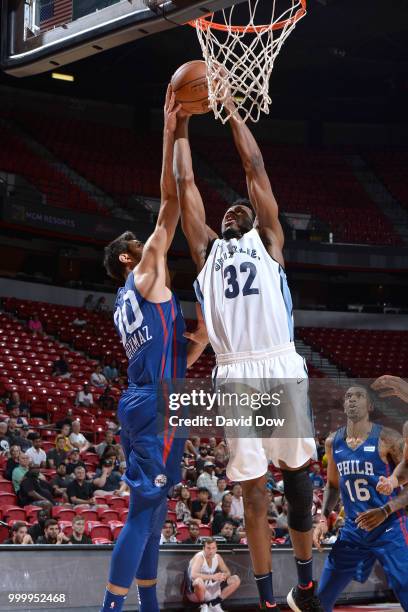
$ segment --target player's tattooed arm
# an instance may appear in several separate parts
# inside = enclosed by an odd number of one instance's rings
[[[333,448],[334,432],[327,437],[325,444],[326,455],[328,460],[327,471],[327,481],[324,491],[321,518],[318,524],[314,527],[313,536],[314,545],[320,550],[322,542],[328,530],[328,525],[327,520],[330,514],[337,506],[340,496],[339,475],[336,464],[333,457]]]
[[[234,113],[229,121],[235,145],[239,153],[246,177],[249,198],[256,212],[259,232],[267,248],[266,240],[272,241],[274,251],[271,255],[276,256],[276,249],[282,250],[284,243],[284,236],[278,215],[278,205],[272,190],[270,181],[266,171],[262,154],[254,137],[246,124],[240,118],[238,114]],[[234,104],[231,99],[228,104]]]
[[[188,128],[189,124],[189,116],[179,111],[175,136],[174,160],[173,169],[181,211],[181,218],[182,228],[190,248],[191,255],[199,271],[204,266],[208,243],[217,236],[206,223],[206,215],[201,195],[196,185],[194,176]]]
[[[380,437],[380,452],[384,459],[390,458],[396,466],[392,474],[388,477],[380,476],[377,486],[377,491],[384,495],[390,495],[395,488],[408,483],[408,422],[404,427],[403,437],[397,432],[389,428],[383,428]]]

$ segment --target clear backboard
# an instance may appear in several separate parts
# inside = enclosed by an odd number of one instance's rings
[[[235,0],[3,0],[1,4],[1,66],[7,73],[17,76],[27,76],[55,69],[61,66],[152,34],[184,24],[193,19],[243,1]]]

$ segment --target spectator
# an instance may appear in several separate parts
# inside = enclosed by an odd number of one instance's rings
[[[25,402],[21,402],[19,394],[17,391],[13,391],[6,405],[7,410],[9,411],[16,407],[18,407],[21,414],[23,414],[27,413],[29,408],[27,403]],[[17,422],[18,425],[22,425],[25,423],[21,423]],[[16,416],[14,415],[9,415],[12,416]]]
[[[191,495],[187,485],[182,485],[179,491],[179,500],[178,500],[175,508],[176,516],[178,522],[183,522],[184,524],[188,524],[193,521],[191,513],[192,508],[192,504]]]
[[[18,443],[20,439],[20,429],[17,424],[17,419],[13,417],[9,416],[7,423],[7,436],[9,441],[10,447],[13,445],[19,445]]]
[[[199,476],[197,480],[197,488],[206,488],[210,493],[212,498],[213,494],[218,494],[217,479],[214,472],[215,466],[212,461],[206,461],[204,464],[204,471]]]
[[[172,520],[165,520],[162,529],[160,541],[160,545],[174,543],[178,543],[176,536],[176,527]]]
[[[21,406],[23,406],[24,405],[20,403],[18,404],[14,404],[9,407],[11,408],[8,408],[8,412],[9,416],[5,419],[7,423],[11,417],[12,418],[16,419],[16,423],[17,427],[21,427],[24,425],[28,425],[28,422],[26,418],[22,414]]]
[[[66,452],[70,452],[73,448],[69,439],[69,438],[71,431],[71,420],[69,423],[67,422],[62,423],[60,433],[57,437],[62,436],[64,437],[64,449]]]
[[[225,539],[226,543],[231,544],[235,544],[239,543],[241,538],[235,534],[235,527],[233,523],[229,521],[226,521],[222,527],[220,533],[221,536]]]
[[[223,497],[226,490],[227,483],[225,478],[218,478],[217,483],[217,491],[214,492],[212,496],[212,501],[217,505],[221,502]]]
[[[45,480],[39,479],[40,471],[39,466],[31,465],[21,483],[18,496],[20,501],[21,506],[32,505],[42,506],[50,508],[54,504],[51,485]]]
[[[198,498],[192,502],[192,518],[199,519],[202,524],[209,524],[211,521],[213,512],[211,502],[209,501],[210,493],[207,488],[202,487],[198,489]]]
[[[200,446],[200,437],[198,436],[193,436],[192,438],[186,441],[185,446],[184,452],[187,453],[192,454],[196,459],[198,458],[200,454],[199,450]]]
[[[69,378],[71,375],[69,369],[69,365],[66,359],[67,359],[68,353],[64,353],[63,356],[59,356],[53,364],[52,373],[53,376],[57,376],[63,378]]]
[[[19,463],[17,467],[15,467],[12,473],[12,481],[14,490],[16,494],[18,494],[20,487],[22,481],[29,469],[30,460],[28,456],[20,450],[19,457]]]
[[[80,423],[77,419],[72,422],[72,431],[69,437],[69,440],[73,448],[78,448],[81,453],[85,452],[89,449],[90,445],[89,441],[85,437],[80,431]]]
[[[72,534],[69,540],[72,544],[81,544],[79,545],[88,544],[92,544],[92,540],[89,536],[85,534],[85,522],[84,518],[80,515],[76,515],[72,521]]]
[[[28,425],[23,425],[19,430],[18,435],[13,438],[15,445],[19,446],[24,453],[32,446],[32,442],[29,438],[32,434]]]
[[[323,439],[318,437],[317,436],[315,440],[316,442],[317,458],[320,462],[325,454],[325,441],[323,437]]]
[[[56,469],[62,463],[66,463],[68,454],[65,448],[65,437],[62,435],[57,435],[56,440],[56,448],[50,450],[47,454],[47,464],[48,468],[52,469]]]
[[[12,531],[11,538],[3,542],[4,544],[23,545],[33,544],[33,541],[31,537],[28,532],[28,527],[24,522],[20,521],[16,521],[12,527]]]
[[[46,468],[46,463],[47,457],[45,451],[41,448],[42,444],[42,440],[40,434],[35,433],[32,437],[33,446],[29,448],[26,452],[26,454],[32,462],[33,466],[37,466],[40,468]]]
[[[0,456],[7,456],[9,455],[10,447],[10,442],[9,437],[5,434],[7,434],[8,428],[7,423],[3,422],[0,422]]]
[[[93,485],[95,490],[95,495],[99,495],[116,494],[120,486],[121,476],[119,472],[114,470],[114,461],[111,459],[105,459],[102,464],[102,468],[96,469],[95,477],[93,481]]]
[[[232,490],[232,494],[231,513],[235,521],[243,521],[244,515],[244,510],[242,494],[242,486],[238,483],[234,483]]]
[[[235,526],[239,525],[233,518],[231,513],[232,497],[231,495],[225,495],[221,503],[221,510],[214,513],[214,519],[212,525],[212,535],[218,535],[221,531],[222,527],[226,521],[231,522]]]
[[[41,508],[37,515],[37,522],[32,525],[29,529],[29,533],[35,544],[40,536],[44,536],[44,530],[46,521],[50,518],[50,510],[47,508]]]
[[[116,445],[113,432],[111,430],[107,430],[105,433],[105,437],[104,441],[95,446],[95,451],[101,459],[107,449],[115,447]]]
[[[186,482],[189,486],[195,486],[197,479],[197,475],[195,467],[195,458],[192,454],[184,452],[181,467],[182,480]]]
[[[94,308],[94,298],[93,294],[90,294],[86,296],[83,303],[83,308],[85,308],[87,310],[93,310]]]
[[[103,392],[97,400],[99,404],[103,410],[109,410],[111,411],[115,409],[115,404],[116,402],[114,397],[111,391],[110,385],[106,386]]]
[[[199,474],[203,471],[205,463],[209,461],[209,462],[213,463],[213,457],[209,455],[209,447],[206,445],[201,445],[199,451],[201,452],[196,460],[196,468]]]
[[[199,543],[200,535],[199,527],[197,523],[193,522],[192,521],[189,525],[189,538],[188,538],[181,543],[186,544],[197,544]]]
[[[94,401],[93,399],[93,395],[90,391],[89,388],[89,384],[85,383],[82,390],[78,392],[76,399],[76,405],[88,407],[93,405]]]
[[[36,543],[39,544],[52,544],[56,545],[65,544],[69,543],[69,540],[61,530],[60,532],[59,526],[57,520],[52,518],[45,521],[44,532],[44,536],[39,536]]]
[[[34,333],[42,333],[43,331],[43,327],[41,322],[38,317],[38,313],[33,313],[33,314],[30,318],[27,325],[28,329],[32,331]]]
[[[94,504],[94,488],[92,482],[86,480],[86,475],[85,468],[80,465],[75,466],[74,474],[75,478],[68,486],[67,493],[70,503],[75,504]]]
[[[110,364],[106,364],[103,369],[102,372],[106,379],[110,382],[116,380],[119,376],[119,372],[116,360],[112,360]]]
[[[95,312],[102,313],[106,313],[108,309],[106,303],[106,298],[103,296],[101,296],[96,303],[95,308]]]
[[[57,472],[53,479],[50,481],[53,491],[54,497],[59,498],[63,498],[64,501],[68,502],[67,491],[68,485],[72,482],[72,478],[68,477],[66,473],[66,467],[65,463],[60,463],[57,468]]]
[[[108,382],[106,378],[102,372],[102,367],[99,365],[97,365],[94,371],[91,375],[90,380],[90,384],[97,388],[105,388],[108,384]]]
[[[312,471],[309,475],[310,478],[312,482],[314,490],[315,489],[319,488],[317,489],[323,488],[325,484],[321,472],[320,466],[317,462],[312,465]]]
[[[225,478],[226,474],[226,463],[227,463],[225,455],[223,451],[224,450],[217,450],[215,453],[214,461],[215,467],[215,475],[219,478]]]
[[[68,461],[66,464],[66,471],[67,475],[70,475],[74,473],[75,469],[79,466],[84,468],[85,470],[85,464],[80,458],[80,456],[79,449],[75,448],[73,448],[69,454],[68,457]]]
[[[4,473],[6,479],[12,481],[12,474],[14,469],[19,466],[19,457],[21,450],[19,446],[13,445],[10,449],[10,456],[7,461],[5,471],[5,475]]]
[[[187,573],[188,577],[187,596],[189,600],[195,603],[203,604],[201,608],[202,612],[210,610],[213,612],[222,612],[221,604],[239,588],[240,580],[237,575],[232,575],[221,556],[217,552],[217,543],[213,538],[209,538],[204,543],[203,550],[198,552],[190,561]]]

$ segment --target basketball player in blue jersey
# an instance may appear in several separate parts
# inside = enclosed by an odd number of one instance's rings
[[[288,603],[295,612],[321,610],[313,578],[312,555],[312,484],[308,474],[308,466],[316,451],[314,437],[297,437],[310,430],[310,413],[307,408],[307,376],[304,361],[295,351],[291,298],[286,279],[283,254],[284,236],[278,217],[278,208],[258,145],[245,123],[233,114],[229,122],[235,143],[245,172],[250,202],[241,200],[227,210],[222,221],[221,238],[207,225],[203,202],[194,180],[188,130],[189,118],[182,109],[178,114],[175,145],[174,165],[181,210],[181,221],[198,274],[195,285],[197,297],[201,305],[209,337],[217,358],[216,381],[250,379],[259,387],[275,380],[296,379],[303,401],[290,403],[291,414],[305,422],[306,427],[297,429],[296,436],[228,438],[230,457],[227,470],[227,477],[242,484],[245,513],[245,524],[254,573],[260,599],[260,609],[277,608],[273,592],[271,554],[267,507],[266,474],[270,460],[282,470],[285,494],[289,506],[288,523],[295,554],[298,582],[288,595]]]
[[[329,436],[326,441],[326,451],[328,459],[327,478],[322,510],[322,517],[314,532],[314,542],[319,549],[327,531],[327,518],[337,505],[340,495],[344,508],[346,520],[324,566],[318,593],[325,611],[330,612],[341,593],[350,581],[355,580],[362,582],[366,581],[376,560],[380,562],[386,574],[389,585],[394,591],[404,610],[408,610],[408,522],[404,509],[408,504],[408,489],[394,491],[390,497],[376,491],[380,478],[389,476],[396,465],[400,463],[403,453],[404,440],[399,433],[371,422],[370,413],[373,408],[369,393],[364,387],[356,386],[348,388],[344,400],[344,409],[347,416],[347,425]]]
[[[129,361],[128,373],[129,387],[122,395],[118,407],[118,417],[121,427],[121,441],[126,458],[127,469],[124,478],[130,489],[130,501],[128,518],[113,551],[108,585],[101,611],[120,612],[133,579],[137,580],[141,612],[159,612],[156,589],[160,534],[167,510],[167,494],[170,488],[181,480],[180,467],[185,440],[175,436],[175,431],[166,431],[160,437],[157,430],[158,384],[161,380],[184,377],[186,368],[198,358],[208,340],[204,324],[199,324],[194,334],[186,334],[183,317],[178,301],[169,288],[166,255],[173,239],[180,212],[172,169],[177,106],[169,88],[166,96],[161,193],[161,205],[156,227],[144,246],[131,232],[126,232],[106,247],[104,264],[109,275],[125,285],[118,290],[114,313],[114,321]],[[186,336],[190,338],[188,346]]]

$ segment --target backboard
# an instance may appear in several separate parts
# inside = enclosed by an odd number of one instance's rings
[[[8,73],[19,77],[32,75],[56,69],[61,66],[152,34],[178,26],[198,17],[242,1],[235,0],[3,0],[1,8],[1,67]]]

